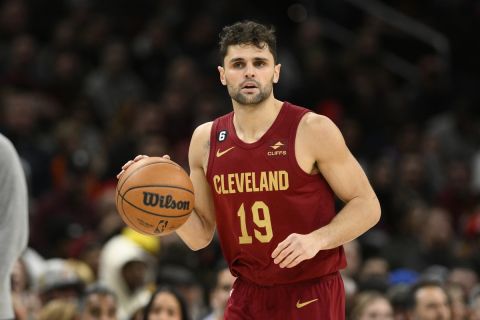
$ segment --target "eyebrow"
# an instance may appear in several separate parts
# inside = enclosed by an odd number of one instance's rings
[[[233,63],[241,61],[245,61],[245,59],[241,57],[236,57],[238,58],[233,58],[228,62]],[[254,57],[253,60],[256,61],[268,61],[268,59],[263,57]]]

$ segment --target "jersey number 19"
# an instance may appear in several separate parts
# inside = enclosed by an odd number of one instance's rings
[[[251,216],[256,227],[260,229],[254,228],[254,235],[257,240],[263,243],[267,243],[271,241],[273,234],[270,215],[268,206],[262,201],[256,201],[252,206],[250,212],[251,212]],[[239,244],[251,244],[253,240],[247,229],[246,219],[250,217],[250,215],[247,216],[245,209],[243,202],[237,212],[237,214],[240,219],[240,223],[241,235],[239,238]],[[263,214],[263,219],[260,215],[260,210]]]

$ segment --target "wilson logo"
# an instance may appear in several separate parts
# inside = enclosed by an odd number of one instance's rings
[[[167,209],[186,210],[190,210],[190,201],[182,201],[176,200],[170,195],[160,195],[156,193],[147,192],[143,192],[143,203],[145,206],[165,208]]]

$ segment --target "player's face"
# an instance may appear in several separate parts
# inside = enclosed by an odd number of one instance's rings
[[[228,48],[223,67],[218,67],[222,84],[227,86],[229,94],[233,100],[243,105],[254,105],[260,103],[272,95],[273,87],[273,83],[278,82],[281,64],[275,65],[273,56],[266,45],[262,48],[258,48],[253,45],[233,45]]]

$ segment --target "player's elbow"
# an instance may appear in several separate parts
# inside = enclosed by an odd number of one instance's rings
[[[192,241],[186,242],[187,245],[191,250],[196,251],[200,250],[208,246],[211,242],[213,238],[213,232],[212,235],[206,236],[201,236],[195,239],[195,241]]]
[[[189,237],[186,239],[184,239],[186,244],[191,250],[196,251],[200,250],[208,246],[212,242],[215,232],[215,224],[204,223],[201,228],[197,229],[197,232],[193,233],[189,233]]]
[[[379,201],[377,197],[375,195],[371,200],[370,208],[370,212],[372,227],[376,225],[380,220],[381,216],[381,206]]]

